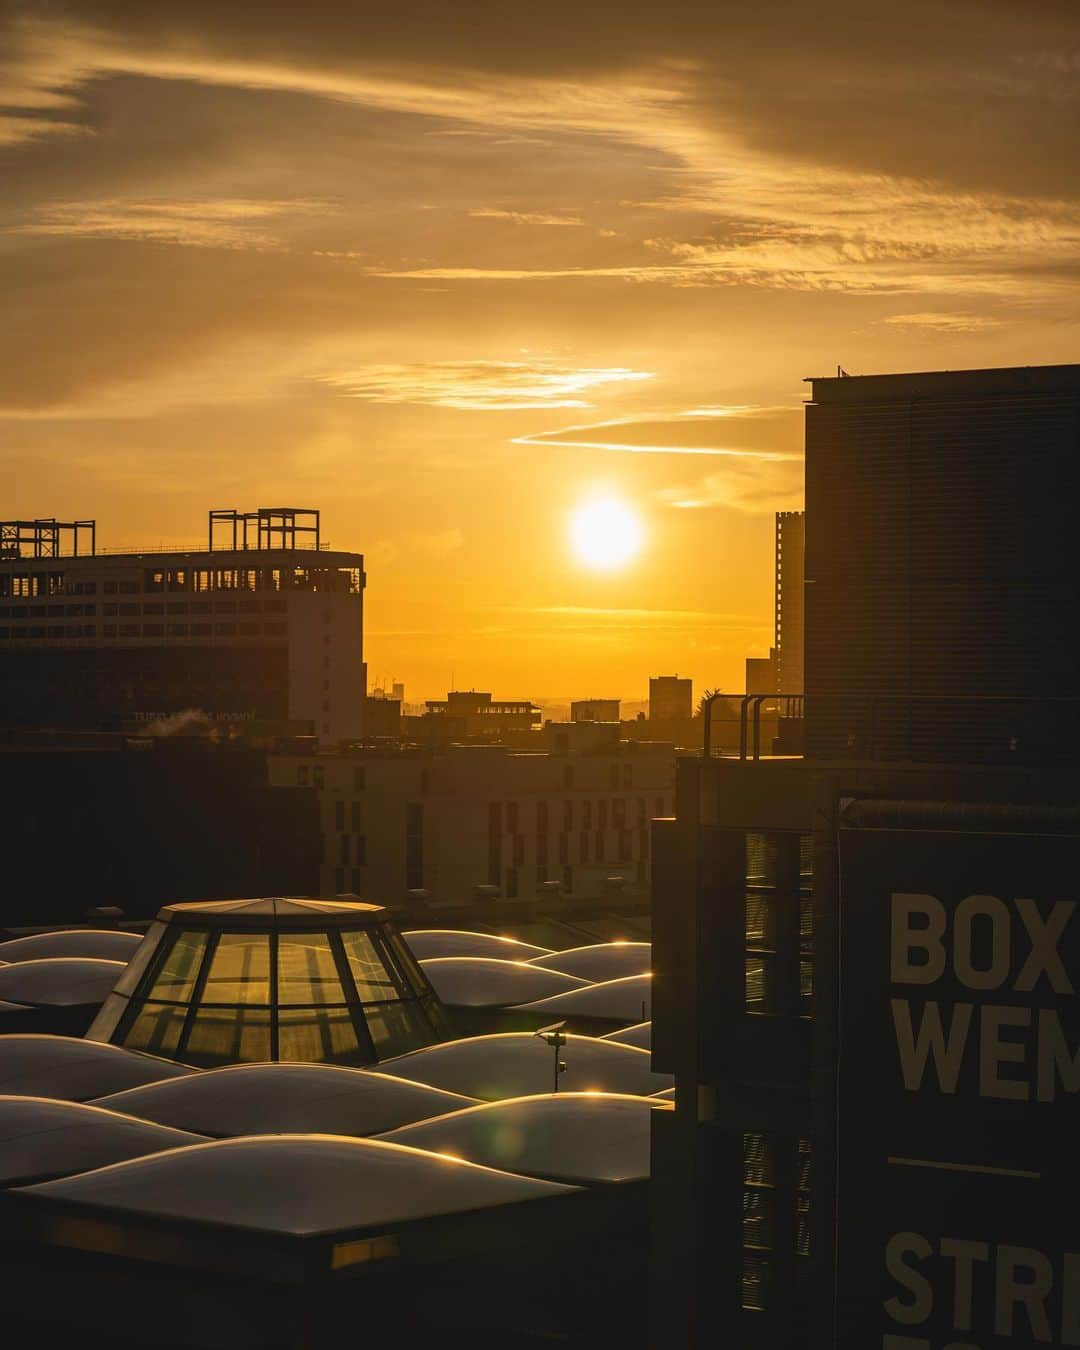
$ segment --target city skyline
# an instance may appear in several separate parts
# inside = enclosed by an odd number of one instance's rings
[[[521,697],[638,696],[649,675],[679,668],[697,687],[741,688],[744,657],[766,655],[772,639],[773,511],[801,508],[804,376],[1065,362],[1075,355],[1077,210],[1074,19],[1065,5],[917,5],[891,16],[840,2],[817,7],[810,25],[794,5],[739,14],[687,6],[641,15],[548,5],[542,26],[522,12],[418,5],[359,34],[355,13],[103,2],[7,8],[0,149],[6,188],[0,231],[9,315],[0,367],[0,442],[12,516],[95,517],[111,546],[174,545],[201,538],[205,505],[294,501],[323,507],[327,539],[366,556],[368,667],[397,674],[417,700],[471,685]],[[620,567],[597,566],[572,545],[572,516],[595,498],[627,508],[643,538]]]

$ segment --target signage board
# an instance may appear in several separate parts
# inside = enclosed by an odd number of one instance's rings
[[[840,886],[837,1274],[837,1345],[843,1350],[1002,1350],[1006,1348],[1080,1345],[1080,837],[899,830],[849,829],[839,832]]]

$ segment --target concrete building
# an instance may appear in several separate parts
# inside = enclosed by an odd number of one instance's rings
[[[671,744],[618,742],[618,724],[551,724],[547,752],[517,752],[503,745],[451,745],[442,749],[357,747],[333,753],[284,753],[270,758],[270,782],[284,787],[311,786],[318,797],[324,844],[320,888],[327,895],[350,892],[388,904],[408,903],[410,892],[423,892],[430,901],[469,902],[483,886],[505,899],[543,894],[551,887],[572,898],[601,895],[612,875],[622,877],[628,892],[647,893],[649,874],[649,822],[672,811],[675,759]]]
[[[620,699],[593,699],[574,700],[571,704],[570,716],[572,722],[620,722]]]
[[[693,705],[692,682],[689,678],[681,678],[676,675],[670,676],[651,677],[649,683],[649,710],[648,717],[650,722],[689,720],[693,714]]]
[[[321,543],[319,512],[289,508],[261,508],[254,512],[210,511],[206,550],[97,552],[95,522],[18,521],[0,522],[0,725],[117,730],[136,728],[186,714],[201,713],[222,721],[287,723],[331,742],[361,735],[365,684],[363,657],[363,556],[330,550]]]
[[[745,658],[745,693],[750,694],[768,694],[777,691],[777,672],[776,650],[774,646],[769,652],[769,656],[764,658]]]
[[[806,415],[806,759],[711,754],[679,762],[676,820],[655,825],[653,1068],[675,1074],[677,1112],[654,1125],[654,1345],[832,1349],[1067,1343],[1074,1333],[1076,1227],[1070,1199],[1080,1187],[1074,1139],[1080,1018],[1070,975],[1080,960],[1080,926],[1070,899],[1080,858],[1080,820],[1075,779],[1080,703],[1076,627],[1059,619],[1076,608],[1080,563],[1069,537],[1080,418],[1080,366],[815,380]]]

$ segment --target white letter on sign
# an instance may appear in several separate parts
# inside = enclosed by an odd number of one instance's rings
[[[945,968],[945,951],[941,940],[945,932],[946,916],[944,906],[934,896],[893,892],[891,899],[891,979],[893,983],[910,984],[930,984],[941,978]],[[913,951],[926,952],[926,963],[912,964],[910,958]],[[913,928],[910,922],[913,915],[923,915],[927,921],[925,927]]]
[[[998,988],[1008,979],[1010,965],[1011,918],[1007,906],[995,896],[971,895],[964,899],[956,908],[954,919],[954,965],[958,979],[969,988],[983,990]],[[979,917],[989,920],[992,929],[991,936],[990,965],[985,969],[975,968],[972,959],[973,920]]]
[[[895,1234],[887,1244],[885,1257],[886,1271],[913,1296],[910,1302],[902,1302],[895,1295],[884,1303],[885,1312],[893,1321],[904,1324],[918,1324],[927,1320],[933,1308],[933,1291],[929,1280],[903,1259],[909,1254],[923,1260],[932,1254],[931,1244],[919,1234],[907,1232]]]
[[[1076,907],[1076,901],[1058,901],[1053,905],[1048,919],[1044,921],[1035,901],[1031,899],[1016,899],[1016,905],[1031,942],[1031,949],[1014,987],[1022,991],[1033,990],[1041,973],[1045,971],[1052,990],[1060,994],[1074,994],[1074,989],[1058,950],[1058,944]]]

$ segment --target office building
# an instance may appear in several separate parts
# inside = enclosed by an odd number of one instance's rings
[[[620,722],[620,699],[598,699],[594,698],[572,701],[570,715],[572,722]]]
[[[777,691],[777,675],[776,648],[771,647],[767,658],[745,658],[745,694],[769,694]]]
[[[622,877],[627,893],[648,895],[650,820],[672,811],[675,757],[671,744],[618,741],[618,724],[550,724],[547,750],[521,753],[505,745],[459,744],[439,748],[358,746],[331,753],[314,753],[302,748],[270,757],[270,782],[285,787],[309,786],[318,798],[324,845],[319,891],[323,894],[351,893],[392,905],[417,900],[466,903],[480,893],[510,899],[554,893],[572,897],[601,896],[612,876]]]
[[[1072,974],[1080,957],[1080,928],[1071,898],[1080,857],[1080,819],[1074,773],[1080,693],[1073,626],[1080,562],[1068,534],[1080,412],[1080,366],[815,380],[806,420],[806,758],[771,758],[744,740],[740,753],[679,761],[676,820],[654,826],[654,1069],[675,1074],[677,1112],[654,1125],[654,1344],[855,1350],[1067,1343],[1076,1336],[1074,1196],[1080,1183],[1073,1139],[1080,1027]]]
[[[776,512],[775,529],[775,659],[777,692],[787,694],[801,694],[804,687],[804,581],[805,513],[800,511]]]
[[[651,677],[649,683],[649,722],[689,720],[693,714],[692,691],[692,681],[688,678],[681,678],[676,675],[670,676]]]
[[[110,552],[97,550],[95,522],[45,520],[0,522],[0,725],[93,730],[130,730],[199,715],[224,722],[286,724],[332,742],[361,735],[364,698],[362,554],[329,550],[322,542],[319,511],[264,507],[252,512],[210,511],[207,548],[200,550]]]
[[[404,718],[405,732],[410,738],[447,743],[454,740],[469,738],[494,741],[509,733],[527,733],[538,728],[542,720],[542,711],[528,700],[495,700],[489,691],[450,691],[445,700],[426,700],[423,715]]]

